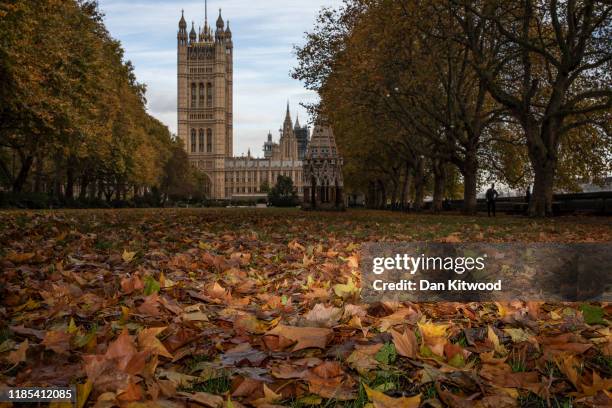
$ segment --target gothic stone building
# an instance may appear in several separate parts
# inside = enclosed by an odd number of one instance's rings
[[[302,208],[308,210],[344,210],[342,164],[343,160],[338,151],[332,129],[326,122],[325,118],[319,117],[316,122],[307,150],[304,160],[304,188]]]
[[[209,26],[206,15],[203,27],[197,31],[193,22],[189,34],[184,14],[179,21],[178,42],[178,137],[182,140],[191,164],[200,169],[207,176],[206,194],[209,198],[222,200],[259,198],[267,196],[261,189],[263,184],[273,185],[279,175],[289,176],[293,181],[299,196],[303,196],[303,172],[302,159],[305,155],[309,139],[309,128],[300,126],[298,121],[293,126],[288,105],[279,143],[273,143],[271,133],[264,145],[264,158],[253,158],[250,153],[243,157],[233,157],[233,55],[234,49],[229,21],[225,26],[220,9],[215,31]]]

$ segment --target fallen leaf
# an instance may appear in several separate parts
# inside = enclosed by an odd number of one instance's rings
[[[418,346],[416,337],[413,331],[406,329],[403,334],[401,334],[395,330],[391,330],[394,345],[398,353],[402,356],[415,359],[417,355]]]
[[[64,331],[47,331],[45,336],[41,344],[42,344],[48,349],[50,349],[59,354],[68,354],[68,350],[70,349],[70,341],[72,336]]]
[[[325,328],[302,327],[287,326],[280,324],[273,329],[267,332],[267,335],[271,335],[282,336],[296,343],[292,351],[296,351],[308,348],[325,348],[333,334],[332,330]]]
[[[375,408],[415,408],[419,407],[421,400],[421,394],[411,397],[405,397],[395,398],[388,396],[382,392],[370,388],[367,384],[363,384],[363,386],[366,391],[368,397],[372,402]]]
[[[188,393],[186,392],[178,392],[177,395],[181,396],[186,397],[190,400],[198,403],[210,408],[218,408],[224,405],[224,401],[223,397],[205,392]]]
[[[172,354],[168,352],[166,348],[157,337],[160,334],[167,328],[165,327],[158,327],[156,328],[151,328],[143,329],[138,335],[138,343],[143,349],[152,351],[155,354],[172,359],[173,358]]]
[[[132,252],[125,250],[123,251],[122,257],[123,261],[127,263],[131,262],[134,258],[136,254],[136,252]]]
[[[11,351],[8,356],[7,359],[11,364],[16,365],[22,362],[26,361],[26,355],[29,345],[27,338],[18,346],[17,350]]]

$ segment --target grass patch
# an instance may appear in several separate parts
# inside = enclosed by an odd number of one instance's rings
[[[574,407],[572,400],[569,398],[563,398],[551,397],[549,402],[545,399],[544,399],[533,393],[529,392],[526,396],[519,396],[518,401],[519,406],[522,408],[570,408]]]
[[[217,395],[223,395],[227,393],[231,390],[231,379],[228,375],[224,375],[219,377],[206,380],[201,382],[195,383],[189,387],[180,387],[180,391],[188,392],[192,393],[199,392],[205,392]]]

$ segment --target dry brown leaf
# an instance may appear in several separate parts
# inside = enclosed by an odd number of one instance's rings
[[[286,326],[280,324],[273,329],[267,332],[267,335],[281,336],[291,340],[296,343],[292,351],[296,351],[308,348],[325,348],[328,342],[333,335],[333,331],[325,328],[303,327]]]
[[[27,338],[18,346],[17,350],[11,351],[8,356],[7,359],[11,364],[16,365],[22,362],[26,361],[26,355],[29,345]]]
[[[59,354],[68,354],[70,347],[70,341],[72,337],[71,335],[63,331],[47,331],[45,336],[41,344],[42,344],[48,349],[50,349]]]
[[[401,334],[395,330],[391,330],[394,345],[396,349],[399,354],[405,357],[416,359],[418,347],[416,336],[412,330],[406,329],[403,334]]]
[[[165,327],[157,327],[155,328],[151,328],[143,329],[138,335],[138,343],[144,350],[148,350],[155,354],[172,359],[173,357],[166,348],[157,337],[160,334],[167,328]]]
[[[178,392],[177,395],[181,396],[186,397],[190,400],[198,403],[210,408],[218,408],[222,407],[224,403],[224,399],[220,396],[204,392],[189,393],[185,392]]]

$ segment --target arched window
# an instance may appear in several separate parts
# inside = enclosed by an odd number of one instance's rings
[[[204,85],[205,84],[201,83],[199,85],[199,107],[202,108],[204,107],[205,95],[205,90]]]
[[[197,130],[193,129],[191,131],[191,152],[194,153],[196,152],[196,131]]]
[[[212,129],[207,129],[207,135],[206,150],[208,153],[212,153],[213,147],[213,140]]]
[[[204,131],[203,129],[199,129],[199,138],[198,143],[199,149],[197,150],[201,153],[205,152],[204,151]]]
[[[213,103],[213,90],[212,83],[208,82],[210,83],[207,83],[207,105],[208,107],[212,107]]]
[[[191,85],[191,105],[192,107],[196,107],[196,100],[197,96],[196,91],[196,85],[197,84],[193,83]]]

